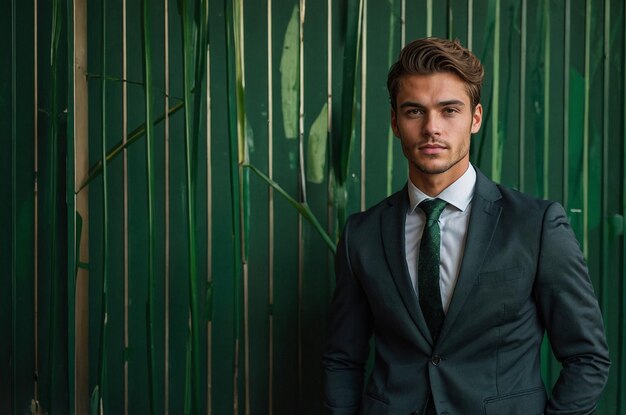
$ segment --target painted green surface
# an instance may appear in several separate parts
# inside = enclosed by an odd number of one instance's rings
[[[68,409],[67,308],[65,251],[54,248],[67,246],[65,213],[65,172],[64,151],[66,144],[66,119],[61,109],[66,101],[67,45],[61,41],[55,52],[57,76],[57,111],[53,109],[51,57],[51,5],[47,3],[39,7],[38,13],[48,17],[41,21],[37,38],[40,49],[35,68],[34,42],[34,11],[32,3],[12,1],[3,3],[3,61],[7,63],[2,73],[0,109],[5,130],[2,141],[4,147],[2,163],[2,176],[5,180],[1,205],[3,228],[2,253],[2,311],[0,315],[0,331],[6,336],[0,354],[3,375],[0,379],[0,413],[20,414],[31,410],[31,400],[36,398],[52,413],[61,413]],[[35,188],[38,196],[37,205],[39,215],[38,272],[38,326],[35,325]],[[35,148],[34,99],[36,91],[39,97],[38,122],[38,173],[35,172]],[[64,19],[60,19],[58,27],[59,39],[66,39]],[[57,145],[51,140],[53,112],[57,127]],[[35,92],[35,70],[39,70],[39,85]],[[39,341],[38,355],[35,354],[35,331]],[[56,216],[51,208],[54,204],[61,207]],[[51,284],[53,273],[60,277],[55,284]],[[62,2],[60,11],[63,16],[66,10]],[[54,181],[58,184],[57,190],[50,186]],[[38,396],[34,395],[37,381]],[[58,261],[52,261],[53,254]]]
[[[12,140],[12,225],[13,292],[12,305],[13,331],[13,347],[12,360],[14,364],[13,381],[14,411],[27,406],[33,385],[30,378],[19,372],[18,367],[27,367],[32,374],[33,334],[33,282],[29,277],[33,272],[33,261],[29,256],[34,247],[32,218],[34,205],[34,196],[32,191],[33,173],[33,160],[20,155],[32,151],[34,143],[20,138],[33,136],[33,127],[28,118],[21,115],[27,112],[32,113],[31,98],[33,94],[32,78],[34,67],[32,54],[28,53],[24,47],[32,42],[33,34],[15,28],[13,42],[14,61],[12,89],[12,113],[13,117]],[[26,24],[32,17],[32,10],[17,2],[13,2],[12,7],[13,23],[18,27]],[[29,69],[22,72],[22,66]]]
[[[14,140],[16,126],[13,105],[14,88],[15,56],[14,35],[15,27],[13,13],[14,6],[13,2],[4,2],[1,6],[0,17],[1,21],[0,50],[3,62],[12,62],[12,64],[0,66],[0,122],[6,126],[10,126],[2,138],[2,144],[4,151],[0,152],[0,177],[5,178],[6,185],[0,188],[0,263],[12,266],[2,266],[0,282],[0,332],[5,333],[6,341],[0,343],[0,411],[11,414],[15,398],[14,389],[13,350],[15,346],[14,333],[15,283],[13,267],[13,249],[15,228],[14,217],[14,172],[13,168]]]
[[[169,202],[170,240],[165,239],[165,124],[154,125],[153,181],[154,239],[153,331],[155,368],[151,377],[148,370],[146,314],[149,252],[148,189],[145,135],[128,148],[129,349],[124,351],[122,156],[115,156],[107,166],[108,246],[107,323],[104,400],[105,414],[124,412],[123,363],[129,361],[129,413],[147,413],[150,408],[149,379],[155,381],[155,413],[164,413],[164,388],[169,382],[169,413],[181,413],[186,406],[189,311],[189,210],[195,219],[198,309],[202,311],[194,370],[198,370],[202,412],[210,402],[214,414],[233,413],[235,391],[239,412],[266,413],[272,400],[274,414],[321,413],[321,353],[323,349],[326,313],[333,286],[332,257],[322,237],[304,220],[299,238],[297,211],[275,191],[270,205],[267,182],[232,167],[245,138],[249,163],[272,178],[297,201],[300,193],[297,104],[301,99],[304,107],[303,137],[312,139],[304,153],[308,207],[331,235],[337,235],[337,203],[332,170],[339,142],[347,137],[340,123],[351,111],[344,86],[346,65],[354,65],[355,56],[345,54],[356,43],[352,11],[358,2],[307,2],[303,29],[304,75],[285,79],[286,71],[298,67],[297,43],[289,41],[291,56],[285,65],[284,41],[300,34],[292,19],[300,4],[297,0],[272,1],[272,74],[268,73],[267,1],[243,0],[243,38],[235,41],[232,1],[209,1],[209,75],[210,119],[202,121],[192,156],[193,181],[186,176],[183,110],[172,114],[169,121]],[[369,207],[406,182],[406,165],[397,141],[389,132],[386,72],[400,49],[403,29],[407,41],[428,34],[457,37],[471,46],[487,68],[482,100],[486,110],[482,131],[473,138],[472,160],[486,173],[509,186],[563,203],[587,257],[591,277],[603,311],[614,366],[598,412],[608,415],[625,413],[626,270],[623,219],[626,207],[626,92],[626,16],[623,2],[612,0],[474,0],[470,11],[466,1],[405,2],[405,26],[401,23],[402,0],[383,2],[367,0],[366,34],[367,84],[362,94],[360,66],[356,73],[355,141],[343,157],[347,214],[360,210],[361,195]],[[3,266],[0,284],[0,329],[9,339],[0,344],[0,413],[24,413],[34,393],[34,252],[33,4],[14,1],[0,6],[2,25],[1,55],[6,63],[0,70],[0,117],[7,129],[0,158],[0,175],[11,180],[0,191],[0,262]],[[63,133],[67,125],[61,116],[57,158],[57,195],[47,193],[50,184],[52,87],[50,63],[51,4],[41,1],[38,12],[39,176],[39,394],[43,408],[53,413],[71,413],[72,358],[72,272],[67,272],[66,259],[74,246],[72,205],[66,205],[65,179],[74,173],[64,170],[66,153],[72,156],[74,149]],[[122,2],[107,1],[107,73],[105,109],[101,102],[101,1],[88,2],[90,166],[122,139]],[[89,185],[90,269],[90,392],[98,383],[103,257],[103,189],[101,172]],[[127,2],[128,81],[128,132],[146,123],[140,2]],[[164,4],[152,2],[150,6],[154,118],[165,113]],[[168,0],[170,108],[184,100],[183,38],[177,0]],[[57,236],[59,276],[56,293],[51,284],[51,201],[57,202]],[[62,27],[59,107],[65,109],[67,73],[67,26]],[[545,343],[543,373],[547,385],[554,382],[560,368]],[[243,43],[245,93],[237,98],[243,85],[236,77],[236,54]],[[328,21],[332,28],[331,103],[328,107]],[[169,312],[169,377],[165,377],[165,312]],[[165,246],[169,246],[169,309],[165,309]],[[274,252],[268,252],[269,213],[274,208]],[[195,209],[187,209],[189,187],[195,180]],[[331,137],[326,137],[324,109],[331,111]],[[247,259],[248,286],[243,285],[241,258]],[[249,211],[240,232],[238,210]],[[105,141],[100,117],[104,108],[107,114]],[[361,171],[361,144],[365,144],[365,171]],[[273,153],[269,154],[268,124],[271,128]],[[206,328],[210,319],[212,332],[210,348]],[[59,307],[49,316],[54,297]],[[246,337],[250,348],[246,359],[244,343]],[[268,335],[271,315],[274,334]],[[234,364],[238,353],[237,382]],[[268,76],[274,80],[268,93]]]

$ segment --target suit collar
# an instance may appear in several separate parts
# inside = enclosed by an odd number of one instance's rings
[[[486,201],[490,202],[494,202],[501,199],[502,195],[497,185],[483,174],[480,170],[476,168],[476,184],[475,195],[477,195]]]
[[[407,187],[405,186],[402,190],[389,197],[387,209],[381,216],[381,232],[385,255],[388,264],[391,270],[393,280],[405,306],[410,316],[424,337],[432,344],[432,339],[420,308],[414,288],[411,283],[406,261],[405,248],[405,227],[406,215],[409,208],[409,203]]]
[[[453,325],[470,293],[474,284],[491,243],[492,237],[500,217],[501,207],[498,202],[502,196],[496,184],[486,177],[480,170],[476,169],[476,185],[472,202],[472,207],[463,258],[456,286],[442,328],[438,341],[443,341]],[[409,208],[408,190],[406,186],[401,190],[388,198],[386,211],[381,215],[381,232],[385,255],[396,287],[409,314],[422,335],[433,346],[432,337],[422,314],[414,288],[411,283],[406,261],[405,250],[405,238],[404,234],[406,215]]]
[[[439,342],[443,341],[453,325],[470,293],[490,247],[493,235],[499,220],[502,208],[499,203],[502,196],[497,186],[477,169],[477,177],[475,193],[472,202],[472,206],[463,257],[457,281],[439,338]]]

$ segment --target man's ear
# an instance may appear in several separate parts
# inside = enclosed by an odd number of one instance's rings
[[[483,108],[481,104],[480,103],[475,106],[474,112],[472,116],[472,120],[471,133],[474,134],[478,132],[480,130],[482,122]]]
[[[391,127],[393,132],[395,136],[399,138],[400,137],[400,133],[397,124],[397,120],[396,111],[395,111],[392,106],[391,111],[390,117],[391,123]]]

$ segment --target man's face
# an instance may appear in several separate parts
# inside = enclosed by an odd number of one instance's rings
[[[470,98],[463,82],[458,76],[452,73],[443,72],[425,75],[406,75],[400,79],[396,103],[396,110],[391,110],[391,125],[394,133],[401,141],[404,154],[409,162],[409,171],[412,182],[417,185],[423,180],[443,178],[449,184],[465,172],[469,164],[470,135],[479,131],[482,118],[482,108],[479,103],[472,113]]]

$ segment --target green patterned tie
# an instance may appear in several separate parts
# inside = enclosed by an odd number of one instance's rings
[[[418,283],[419,303],[434,342],[438,337],[444,318],[444,314],[441,300],[440,283],[440,228],[438,222],[440,215],[448,203],[440,199],[431,199],[420,202],[419,206],[425,213],[427,218],[420,244],[418,266]]]

